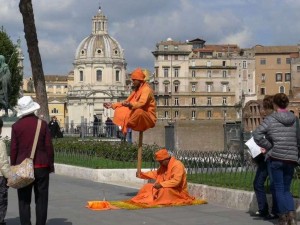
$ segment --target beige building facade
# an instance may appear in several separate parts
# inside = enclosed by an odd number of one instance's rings
[[[153,53],[155,60],[155,72],[153,80],[153,84],[157,103],[157,113],[159,119],[174,120],[208,120],[212,119],[228,121],[234,121],[240,118],[241,114],[242,104],[246,96],[254,96],[254,61],[253,54],[244,54],[237,45],[206,45],[204,40],[200,39],[196,39],[185,42],[177,42],[169,38],[165,41],[158,43],[156,49]]]
[[[48,98],[48,102],[49,114],[50,118],[54,116],[56,116],[59,123],[61,127],[64,127],[65,121],[66,116],[67,118],[67,105],[66,105],[68,89],[68,76],[58,75],[45,75],[45,80],[46,90]],[[23,95],[27,96],[31,96],[34,100],[35,96],[35,92],[34,85],[32,77],[28,77],[30,78],[24,78],[23,81]]]
[[[263,99],[265,95],[272,95],[278,93],[284,93],[290,95],[292,91],[291,81],[292,65],[292,58],[299,58],[299,49],[297,45],[293,46],[261,46],[259,45],[254,47],[255,53],[256,77],[256,93],[258,99]]]

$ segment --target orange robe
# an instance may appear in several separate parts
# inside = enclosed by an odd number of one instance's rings
[[[130,128],[135,131],[144,131],[155,126],[156,120],[157,120],[156,115],[156,105],[154,97],[152,88],[145,82],[141,84],[141,85],[137,91],[133,91],[126,101],[130,102],[133,106],[131,110],[127,107],[121,105],[123,104],[119,102],[113,104],[112,107],[115,111],[113,120],[114,124],[122,127],[122,132],[125,133],[127,132],[127,128]]]
[[[155,182],[161,184],[163,188],[157,189],[153,188],[153,184],[149,183],[143,186],[136,196],[131,199],[132,202],[145,204],[150,205],[166,205],[187,204],[191,204],[195,198],[189,195],[187,188],[186,172],[183,163],[173,157],[171,157],[167,168],[161,167],[157,170],[144,173],[142,171],[141,176],[142,179],[155,179]]]

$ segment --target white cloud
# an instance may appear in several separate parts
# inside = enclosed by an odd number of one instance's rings
[[[251,47],[256,44],[270,45],[291,44],[297,44],[300,40],[300,13],[300,0],[266,0],[262,1],[256,0],[216,0],[212,1],[202,0],[163,0],[104,0],[100,1],[102,9],[109,21],[109,32],[121,45],[124,50],[129,71],[139,66],[153,69],[154,63],[154,58],[151,52],[155,49],[157,43],[170,37],[177,41],[183,41],[187,39],[202,38],[208,43],[237,44],[243,47]],[[82,0],[33,0],[33,6],[41,53],[45,74],[67,74],[72,67],[75,50],[82,39],[91,33],[91,20],[98,10],[99,2]],[[0,26],[3,25],[5,29],[14,42],[21,36],[25,58],[26,74],[31,73],[23,30],[22,18],[18,8],[19,0],[0,0]]]

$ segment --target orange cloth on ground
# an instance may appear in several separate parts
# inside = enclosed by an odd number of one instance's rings
[[[118,207],[112,206],[109,202],[105,201],[88,201],[86,207],[87,208],[93,210],[103,210],[118,209]]]
[[[155,183],[160,183],[163,187],[158,190],[153,188],[153,184],[147,184],[143,186],[136,196],[131,199],[132,202],[145,204],[150,205],[166,205],[187,204],[191,204],[195,198],[189,195],[187,188],[187,184],[185,168],[183,164],[178,160],[173,157],[171,157],[167,168],[161,167],[157,170],[144,173],[142,171],[141,176],[142,179],[155,179]]]
[[[157,120],[156,115],[156,105],[154,97],[152,88],[145,82],[143,82],[137,91],[132,92],[130,96],[125,100],[131,103],[133,107],[130,110],[128,107],[122,106],[122,102],[115,103],[111,106],[115,111],[113,120],[114,124],[122,127],[122,132],[125,133],[127,132],[127,128],[130,128],[135,131],[144,131],[155,126],[156,120]]]

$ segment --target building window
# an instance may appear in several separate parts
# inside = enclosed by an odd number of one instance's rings
[[[179,89],[179,85],[177,84],[174,85],[175,93],[178,93]]]
[[[261,78],[261,82],[264,83],[265,83],[266,77],[265,73],[262,73]]]
[[[262,88],[260,88],[260,95],[265,95],[266,91],[264,87]]]
[[[276,73],[276,82],[282,82],[282,73]]]
[[[223,105],[227,105],[227,98],[225,97],[223,97],[222,103]]]
[[[164,68],[164,77],[167,78],[169,73],[168,70],[169,72],[168,68]]]
[[[179,75],[179,70],[180,69],[176,68],[174,70],[174,77],[178,77]]]
[[[101,70],[97,70],[96,73],[96,80],[98,81],[102,81],[102,71]]]
[[[165,97],[164,101],[164,105],[167,106],[169,105],[169,98],[167,97]]]
[[[212,65],[213,64],[209,61],[208,60],[206,64],[208,66],[206,67],[211,67]]]
[[[211,92],[212,90],[212,85],[211,84],[207,84],[207,92]]]
[[[174,50],[178,50],[178,46],[176,44],[174,47]]]
[[[174,117],[177,118],[179,117],[179,111],[175,111],[174,113]]]
[[[291,81],[291,74],[289,73],[285,73],[285,81]]]
[[[174,105],[176,106],[180,105],[179,104],[178,98],[175,98]]]
[[[227,115],[227,110],[223,110],[223,115],[224,121],[226,119]]]
[[[174,55],[174,60],[178,60],[178,55]]]
[[[192,100],[192,106],[195,106],[196,104],[196,98],[193,97]]]
[[[192,113],[192,119],[195,119],[196,115],[196,111],[193,110]]]
[[[207,100],[207,105],[210,106],[212,105],[212,101],[211,97],[208,97]]]
[[[207,77],[210,78],[211,78],[211,70],[208,70],[207,73]]]
[[[83,81],[83,71],[80,71],[80,76],[79,80],[82,81]]]
[[[228,88],[227,87],[228,85],[227,84],[223,84],[222,86],[222,90],[223,92],[227,92]]]
[[[55,108],[54,107],[51,111],[52,114],[56,114],[60,112]]]
[[[164,60],[168,60],[168,55],[164,55]]]
[[[281,93],[285,93],[285,89],[284,86],[280,86],[279,91]]]
[[[196,85],[194,84],[192,84],[192,92],[195,92],[196,90]]]
[[[207,117],[209,120],[212,116],[212,112],[213,111],[209,110],[207,112]]]
[[[246,69],[247,67],[247,61],[243,61],[243,69]]]
[[[297,66],[297,72],[300,72],[300,66]]]
[[[120,81],[120,71],[118,70],[117,69],[115,73],[116,79],[116,81]]]
[[[168,114],[170,113],[167,111],[164,112],[164,117],[167,118],[169,118]]]
[[[226,78],[227,76],[227,71],[225,69],[223,72],[223,78]]]
[[[192,77],[195,78],[196,76],[196,71],[194,70],[192,70]]]
[[[168,45],[164,45],[164,50],[168,50]]]
[[[286,58],[286,64],[291,64],[291,58]]]
[[[261,58],[260,61],[261,66],[262,65],[266,65],[266,59],[265,58]]]
[[[277,58],[277,64],[281,64],[281,58]]]
[[[223,67],[226,66],[226,61],[223,61],[222,63]]]
[[[165,93],[168,93],[168,84],[165,84]]]

